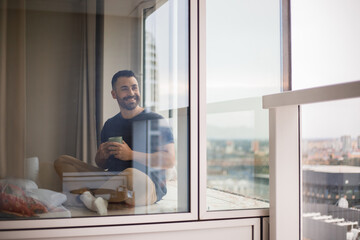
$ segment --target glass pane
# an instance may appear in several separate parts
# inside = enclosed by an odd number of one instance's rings
[[[98,1],[86,0],[25,0],[25,11],[18,10],[23,6],[15,1],[8,1],[6,8],[0,10],[7,15],[1,18],[1,44],[1,88],[0,197],[0,219],[16,218],[59,218],[120,215],[189,212],[189,43],[189,7],[187,1],[171,0],[167,1],[115,0]]]
[[[209,211],[220,210],[265,208],[269,207],[268,130],[268,112],[262,109],[261,95],[280,92],[280,14],[278,1],[234,1],[228,0],[220,3],[214,0],[206,0],[206,35],[207,119],[207,207]]]
[[[313,104],[302,106],[301,112],[302,126],[302,147],[302,197],[303,227],[302,229],[303,239],[325,240],[326,239],[358,239],[360,230],[357,225],[360,220],[360,127],[360,98],[355,99]]]
[[[330,1],[324,0],[291,0],[291,29],[292,61],[292,89],[294,90],[320,86],[360,80],[359,58],[360,54],[360,16],[359,12],[360,6],[360,1],[354,0],[334,0]]]

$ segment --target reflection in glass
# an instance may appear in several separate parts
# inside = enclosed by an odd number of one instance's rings
[[[220,4],[213,0],[206,0],[206,63],[207,129],[207,210],[218,210],[268,208],[269,204],[268,133],[268,112],[262,109],[261,96],[267,94],[280,92],[280,38],[279,3],[275,1],[252,2],[248,1],[224,1]]]
[[[358,239],[360,230],[357,225],[360,220],[360,190],[359,186],[360,178],[360,129],[359,125],[360,117],[360,99],[352,99],[307,105],[303,105],[301,110],[302,126],[302,191],[303,235],[304,239],[333,239],[335,235],[337,239]]]
[[[6,50],[7,56],[2,59],[1,68],[6,67],[6,74],[1,74],[1,86],[6,86],[6,91],[0,90],[1,106],[0,210],[2,219],[35,217],[51,218],[185,212],[189,212],[189,166],[188,151],[189,123],[188,2],[175,0],[167,1],[85,1],[25,0],[25,12],[17,1],[11,1],[2,11],[7,13],[2,20],[1,37],[1,54]],[[4,28],[18,30],[5,32]]]

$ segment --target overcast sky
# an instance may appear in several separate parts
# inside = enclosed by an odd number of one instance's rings
[[[228,0],[219,5],[217,0],[207,0],[207,63],[207,99],[209,103],[264,95],[279,92],[280,88],[280,52],[279,5],[277,0],[264,0],[250,1]],[[292,0],[292,58],[293,90],[351,81],[360,80],[360,0]],[[360,99],[350,100],[308,105],[303,106],[303,138],[336,138],[346,134],[355,137],[360,135]],[[235,138],[240,135],[244,137],[267,137],[267,131],[261,134],[257,131],[244,131],[244,128],[256,128],[256,115],[248,112],[238,117],[228,118],[226,113],[208,116],[208,126],[212,126],[218,131],[212,131],[208,127],[208,137],[213,138],[219,138],[221,133],[219,123],[224,123],[223,128],[232,128],[233,131],[224,131],[224,138]],[[262,118],[262,124],[267,124],[268,118]]]
[[[292,0],[292,58],[293,90],[325,85],[360,80],[360,0]],[[304,138],[321,138],[330,137],[335,138],[343,135],[360,136],[360,99],[355,99],[351,100],[347,100],[316,104],[303,106],[303,134]]]
[[[225,0],[220,5],[218,0],[207,0],[206,58],[207,102],[212,103],[257,97],[280,92],[281,67],[280,54],[280,27],[279,0]],[[360,0],[292,0],[292,72],[293,90],[346,82],[360,80]],[[360,136],[360,99],[350,100],[308,105],[304,105],[302,110],[303,138],[337,138],[343,135],[350,135],[354,137]],[[259,114],[260,107],[254,111],[250,110],[208,114],[208,138],[268,138],[268,119],[267,114]],[[173,95],[165,83],[169,81],[171,73],[168,60],[169,46],[161,42],[168,33],[169,24],[163,24],[169,21],[170,7],[166,4],[147,20],[148,30],[152,32],[156,40],[162,89],[166,92],[161,96],[165,100],[169,94]],[[234,108],[241,107],[241,102],[232,103]],[[177,90],[177,94],[187,93],[187,88],[183,88],[184,91]],[[177,84],[183,84],[180,80],[185,78],[178,79]],[[184,101],[181,105],[187,106],[188,102]],[[188,72],[185,67],[183,73]],[[185,52],[187,47],[182,46]],[[168,101],[160,101],[164,104]]]

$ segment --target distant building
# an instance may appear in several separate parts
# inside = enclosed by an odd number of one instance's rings
[[[159,105],[159,90],[158,81],[159,83],[158,74],[157,53],[156,48],[156,44],[154,36],[149,32],[146,33],[145,56],[145,83],[146,85],[144,89],[146,90],[145,94],[145,99],[146,107],[154,108]],[[151,109],[155,111],[157,110],[155,109]]]
[[[348,153],[352,151],[352,149],[351,136],[347,135],[343,136],[341,136],[342,149],[343,153]]]
[[[226,154],[232,154],[234,151],[234,142],[232,141],[227,141],[225,151]]]
[[[346,195],[350,206],[359,205],[360,197],[360,190],[359,186],[360,178],[360,167],[350,166],[339,166],[320,165],[316,166],[303,166],[303,198],[306,203],[323,203],[333,205],[340,199],[341,195]]]
[[[258,140],[254,140],[253,142],[252,140],[252,150],[254,153],[258,152],[260,147],[259,148],[260,145]]]

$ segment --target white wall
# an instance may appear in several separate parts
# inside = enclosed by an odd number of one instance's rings
[[[141,22],[140,18],[135,17],[112,15],[107,13],[112,12],[116,9],[122,7],[112,1],[110,2],[105,1],[104,38],[104,73],[103,80],[104,78],[103,101],[104,106],[103,113],[103,121],[105,121],[119,112],[119,108],[117,102],[111,96],[111,80],[113,75],[120,70],[132,70],[139,79],[141,76]]]

